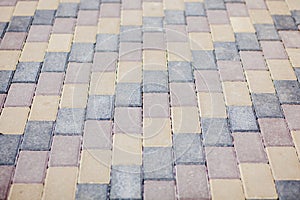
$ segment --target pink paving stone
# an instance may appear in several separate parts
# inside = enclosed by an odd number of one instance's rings
[[[143,113],[144,117],[157,118],[163,118],[168,117],[170,116],[169,111],[169,95],[166,93],[144,93],[143,98]]]
[[[98,17],[99,13],[97,10],[79,10],[78,15],[77,22],[77,26],[88,26],[97,25],[98,21]]]
[[[24,42],[27,35],[27,33],[23,32],[6,32],[2,40],[0,45],[0,49],[14,50],[18,50],[22,49],[23,45]]]
[[[21,151],[19,155],[19,158],[16,167],[16,169],[13,182],[16,183],[43,183],[45,175],[48,158],[48,152],[46,151]]]
[[[265,0],[246,0],[246,5],[248,9],[267,9],[266,5],[264,1]]]
[[[83,148],[86,149],[111,149],[112,147],[112,122],[110,121],[103,121],[89,120],[85,122],[83,140]]]
[[[263,55],[261,51],[240,51],[240,55],[244,70],[266,70],[266,66]]]
[[[166,41],[169,42],[184,42],[188,41],[188,37],[186,29],[187,28],[183,25],[167,25],[165,26],[166,32]]]
[[[222,91],[219,74],[218,71],[212,70],[195,70],[194,73],[195,80],[196,86],[196,90],[199,92],[222,92]]]
[[[237,165],[237,160],[235,154],[234,148],[232,147],[206,147],[205,150],[206,155],[207,159],[208,175],[210,179],[217,178],[215,179],[220,179],[224,178],[229,179],[239,178],[239,171]]]
[[[179,199],[210,199],[210,195],[208,185],[208,180],[205,166],[203,165],[177,165],[176,168],[177,184],[177,188]]]
[[[115,119],[114,124],[114,133],[137,134],[141,134],[142,132],[142,118],[141,114],[142,114],[141,108],[135,107],[118,107],[115,109],[115,113],[114,118]]]
[[[260,118],[262,119],[258,119],[265,146],[293,146],[293,141],[292,141],[290,133],[286,123],[285,119],[281,118]]]
[[[282,42],[278,41],[261,41],[260,43],[262,48],[265,59],[286,59],[288,58],[283,45]]]
[[[89,83],[90,75],[90,73],[92,65],[91,63],[69,63],[66,73],[65,83]]]
[[[300,48],[300,32],[298,31],[280,31],[279,34],[280,35],[285,47],[288,48]]]
[[[231,17],[244,17],[248,16],[248,12],[246,7],[245,4],[241,3],[226,3],[226,6],[228,14]]]
[[[16,5],[17,0],[1,0],[0,2],[0,6],[12,6]]]
[[[226,11],[224,10],[207,10],[207,12],[208,20],[209,24],[229,24],[230,22]]]
[[[124,10],[137,9],[141,9],[142,5],[142,1],[140,0],[123,0],[122,3],[122,9]],[[145,0],[144,1],[145,3]]]
[[[35,84],[16,83],[11,85],[5,102],[5,107],[26,107],[31,105],[33,96],[35,89]]]
[[[38,82],[36,92],[37,95],[59,95],[61,91],[62,84],[64,76],[64,73],[48,72],[44,72],[46,73],[41,73]]]
[[[55,33],[68,33],[73,34],[75,25],[76,19],[72,18],[56,18],[53,26],[52,32]]]
[[[117,62],[118,58],[118,53],[114,52],[96,52],[94,55],[93,65],[92,70],[94,72],[100,72],[111,71],[115,71],[116,69]]]
[[[171,106],[197,106],[197,103],[195,91],[195,87],[193,83],[170,83],[170,90],[171,102]]]
[[[40,25],[32,25],[31,27],[26,41],[29,42],[48,42],[50,35],[51,29],[52,31],[52,26]]]
[[[282,105],[283,110],[288,124],[289,129],[292,130],[300,130],[300,105]]]
[[[50,155],[50,159],[49,164],[51,167],[60,166],[78,166],[79,155],[80,153],[81,136],[54,136]]]
[[[233,133],[234,142],[234,146],[236,151],[238,163],[267,163],[268,161],[265,153],[263,144],[262,139],[259,133]]]
[[[244,75],[243,74],[243,69],[241,63],[238,61],[219,61],[217,62],[219,69],[220,77],[222,82],[225,81],[244,81],[245,79]]]
[[[162,32],[145,32],[143,35],[143,49],[151,49],[160,50],[164,50],[166,49],[166,45],[164,37],[164,33]]]
[[[11,178],[14,168],[14,166],[6,166],[2,165],[4,166],[0,166],[0,199],[5,199],[7,195],[11,180]]]
[[[144,200],[155,200],[159,199],[170,200],[176,199],[175,196],[175,185],[174,181],[145,181],[144,184]]]
[[[207,19],[206,17],[186,17],[187,23],[187,28],[188,32],[210,32],[210,30]]]
[[[116,18],[120,17],[120,4],[118,3],[102,3],[100,7],[100,12],[99,17],[118,17]]]
[[[141,43],[129,42],[122,42],[120,43],[119,54],[119,60],[122,61],[142,61],[142,45]]]

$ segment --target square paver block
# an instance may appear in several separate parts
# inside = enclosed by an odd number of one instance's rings
[[[197,92],[222,92],[222,89],[219,74],[217,70],[195,70],[194,73],[196,88]]]
[[[81,135],[83,130],[84,122],[85,109],[73,108],[75,109],[69,108],[71,109],[68,108],[64,109],[60,109],[58,112],[57,120],[55,128],[55,132],[56,134],[69,135]]]
[[[205,16],[206,13],[205,12],[204,4],[203,3],[193,2],[189,2],[185,3],[185,12],[186,16]]]
[[[78,4],[74,3],[60,3],[56,13],[56,17],[74,17],[76,18],[77,16]]]
[[[142,42],[142,30],[141,26],[121,26],[120,33],[120,41],[123,42]]]
[[[32,83],[36,83],[37,81],[41,66],[42,65],[38,62],[20,62],[18,64],[12,81],[15,82],[21,82]]]
[[[52,32],[55,33],[56,33],[73,34],[76,21],[76,19],[72,18],[56,18],[53,26]]]
[[[22,32],[7,32],[4,36],[2,42],[1,40],[0,49],[15,50],[21,50],[26,37],[26,33]]]
[[[60,52],[47,52],[45,56],[45,58],[43,64],[42,71],[45,72],[63,72],[65,71],[68,58],[68,53]]]
[[[169,82],[191,82],[193,81],[192,68],[190,63],[188,62],[168,62]]]
[[[134,134],[138,134],[142,133],[142,126],[141,128],[142,120],[142,113],[141,108],[137,107],[117,107],[116,109],[115,107],[114,122],[114,133],[124,133],[128,134],[132,133]]]
[[[144,71],[143,74],[143,91],[144,93],[159,92],[168,92],[168,76],[166,71]]]
[[[161,17],[143,17],[143,32],[159,32],[163,31],[163,18]]]
[[[188,36],[187,31],[185,25],[167,25],[165,26],[166,32],[166,42],[187,42],[188,40]]]
[[[65,83],[89,83],[90,76],[90,72],[92,67],[92,64],[90,63],[69,63],[68,67],[66,71]]]
[[[260,41],[260,44],[262,48],[264,57],[266,59],[287,59],[288,57],[285,50],[283,45],[282,42],[278,41]]]
[[[5,105],[3,106],[8,107],[28,107],[31,105],[33,96],[35,89],[35,84],[27,83],[29,84],[21,83],[14,83],[12,84],[11,85],[8,94],[6,98]]]
[[[45,73],[41,73],[38,82],[36,92],[37,95],[59,95],[61,91],[61,87],[63,82],[64,73],[48,72],[43,72]]]
[[[280,199],[288,199],[295,200],[299,198],[300,194],[300,181],[292,180],[289,180],[285,181],[276,181],[276,188],[278,192],[279,198]]]
[[[87,26],[89,25],[93,26],[97,25],[99,13],[97,10],[79,10],[77,20],[77,25]]]
[[[288,125],[289,129],[292,130],[299,130],[300,128],[300,105],[284,105],[282,106]]]
[[[21,139],[19,135],[5,135],[1,134],[0,137],[0,164],[3,165],[14,165],[18,151],[20,142],[20,138]]]
[[[29,111],[30,111],[29,107],[4,107],[2,110],[2,111],[0,119],[0,133],[3,134],[23,134],[28,117]]]
[[[300,102],[300,89],[299,82],[291,80],[278,80],[274,81],[275,88],[277,92],[279,99],[280,103],[285,104],[299,104]]]
[[[238,49],[241,50],[260,50],[260,46],[257,39],[256,35],[253,33],[236,33],[235,35],[237,43]]]
[[[266,70],[266,65],[264,60],[263,53],[260,51],[240,51],[240,55],[244,70]]]
[[[7,71],[1,70],[0,73],[0,93],[7,93],[7,92],[9,88],[10,83],[13,75],[13,71]]]
[[[92,70],[94,72],[104,71],[106,72],[111,71],[115,71],[117,66],[118,53],[114,52],[96,52],[94,55],[93,65]]]
[[[231,126],[231,130],[234,132],[245,131],[258,131],[258,128],[255,116],[253,110],[251,106],[230,106],[228,110],[230,126]]]
[[[116,106],[125,107],[135,107],[140,106],[142,105],[141,98],[142,100],[141,93],[141,85],[138,83],[118,83],[116,87]]]
[[[143,49],[150,49],[161,50],[165,50],[166,48],[165,40],[164,38],[164,34],[161,32],[145,32],[143,35]]]
[[[93,58],[94,50],[94,44],[90,43],[74,43],[72,46],[70,55],[69,60],[71,62],[87,63],[92,62]]]
[[[52,25],[54,21],[54,16],[56,11],[54,10],[36,10],[35,13],[34,18],[32,24],[37,25]]]
[[[0,189],[0,197],[1,199],[5,199],[6,198],[8,194],[8,190],[11,184],[11,178],[14,168],[14,166],[10,166],[2,165],[4,166],[0,166]]]
[[[141,61],[142,59],[142,43],[130,42],[122,42],[120,43],[119,52],[119,60],[122,61]]]
[[[181,106],[197,106],[197,103],[195,91],[195,87],[193,83],[170,83],[170,87],[171,105],[172,107]]]
[[[28,32],[29,30],[30,25],[32,21],[32,17],[28,16],[14,16],[9,24],[7,31],[12,32]]]
[[[242,67],[241,62],[237,61],[219,61],[217,62],[218,66],[220,75],[220,78],[222,82],[227,81],[243,81],[245,80]]]
[[[219,60],[223,60],[238,61],[240,60],[238,52],[238,50],[235,43],[231,42],[217,42],[215,43],[214,43],[216,59]]]
[[[175,185],[174,181],[145,181],[144,184],[144,199],[146,200],[157,199],[172,200],[176,198],[175,195]]]
[[[275,26],[277,29],[278,30],[297,30],[297,28],[294,21],[292,17],[288,15],[272,15]]]
[[[100,51],[107,52],[114,52],[118,50],[119,38],[119,36],[115,34],[98,34],[96,38],[96,45],[95,49],[98,53]]]
[[[200,51],[192,51],[192,55],[193,61],[192,63],[194,68],[197,69],[217,69],[216,61],[215,60],[215,56],[213,51],[202,51],[198,50]]]
[[[81,0],[80,3],[79,9],[84,10],[99,10],[100,6],[100,2],[97,0]]]
[[[106,184],[78,184],[77,187],[76,196],[76,200],[97,199],[107,199],[108,187]]]
[[[169,117],[170,116],[169,111],[169,97],[168,93],[144,93],[143,96],[143,113],[144,117],[157,118]]]
[[[216,10],[216,9],[220,10],[224,10],[225,8],[225,4],[223,0],[212,0],[210,1],[205,1],[205,8],[208,10]]]
[[[165,23],[168,24],[185,24],[185,20],[184,11],[180,10],[165,10]]]
[[[255,27],[258,40],[279,40],[279,36],[274,25],[272,24],[256,24],[254,25]]]
[[[112,119],[113,115],[114,101],[114,96],[104,95],[91,95],[88,100],[86,118],[89,119],[105,120]]]
[[[274,94],[260,93],[262,94],[252,94],[252,99],[257,118],[272,117],[283,117],[278,97]]]

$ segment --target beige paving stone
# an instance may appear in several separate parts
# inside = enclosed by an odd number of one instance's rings
[[[8,198],[8,199],[13,200],[40,200],[42,196],[43,189],[43,185],[41,184],[12,184]]]
[[[255,10],[250,10],[248,11],[249,13],[250,18],[253,24],[273,24],[273,22],[272,18],[270,14],[267,10],[259,9]]]
[[[278,197],[275,187],[274,180],[273,180],[270,168],[268,164],[249,163],[245,163],[239,165],[243,187],[246,199],[277,199]]]
[[[204,2],[204,0],[182,0],[185,2]]]
[[[88,85],[86,84],[65,84],[63,87],[63,89],[60,103],[60,107],[63,108],[85,108],[87,103],[88,87]]]
[[[96,26],[76,26],[75,31],[74,38],[73,42],[82,43],[94,43],[96,42],[96,38],[97,28]]]
[[[266,1],[266,4],[271,15],[291,15],[291,14],[287,5],[285,2],[286,1]]]
[[[52,34],[50,37],[48,48],[47,52],[68,52],[70,51],[73,35],[71,34]]]
[[[293,67],[298,67],[296,68],[300,67],[300,49],[292,48],[286,48],[287,53],[291,63]]]
[[[198,108],[196,107],[172,107],[171,109],[172,123],[172,127],[173,133],[201,133],[199,117],[198,112]]]
[[[226,109],[223,94],[221,93],[209,93],[199,92],[201,93],[197,93],[198,99],[198,105],[200,109],[200,116],[206,118],[225,118],[227,117],[226,113]]]
[[[21,54],[20,60],[18,61],[23,62],[43,62],[45,54],[46,49],[48,44],[47,43],[37,42],[28,42],[26,43],[25,44],[23,50]]]
[[[59,4],[59,0],[50,0],[52,1],[46,0],[39,0],[39,2],[37,8],[39,10],[55,10],[57,9]]]
[[[164,10],[184,10],[185,6],[184,7],[184,2],[181,0],[165,0],[163,1],[164,5]]]
[[[169,118],[144,118],[143,127],[143,146],[146,147],[163,147],[172,146],[172,145],[171,123]]]
[[[126,26],[141,26],[143,24],[142,19],[142,10],[122,10],[121,15],[121,25]]]
[[[291,131],[291,133],[295,147],[297,151],[298,157],[300,160],[300,131]]]
[[[274,85],[273,84],[272,80],[268,71],[264,71],[258,70],[257,71],[253,70],[246,70],[245,73],[246,77],[249,87],[251,93],[275,93]]]
[[[230,19],[233,30],[235,33],[240,32],[248,32],[255,33],[255,30],[253,26],[249,17],[230,17]]]
[[[194,32],[196,33],[189,33],[189,37],[190,41],[191,50],[213,50],[213,46],[211,34],[210,33],[206,33],[196,32],[198,33]]]
[[[78,168],[76,167],[50,167],[49,169],[48,167],[43,194],[43,198],[44,200],[71,199],[75,199],[75,195],[77,178]]]
[[[235,40],[234,34],[232,29],[230,25],[210,25],[211,32],[212,36],[212,40],[215,42],[234,42]]]
[[[248,106],[252,105],[252,103],[250,99],[249,91],[246,82],[224,82],[222,83],[223,87],[225,99],[225,102],[227,106]]]
[[[234,200],[240,200],[244,199],[244,195],[242,185],[241,180],[237,179],[212,179],[211,178],[210,183],[212,198],[214,200],[223,200],[227,199]]]
[[[116,73],[114,72],[93,72],[91,76],[90,90],[89,93],[91,95],[114,95],[115,91],[115,85]]]
[[[134,135],[126,134],[114,134],[113,139],[113,148],[112,161],[112,165],[142,165],[142,141],[140,136],[135,134]]]
[[[142,79],[142,63],[140,62],[128,62],[122,61],[118,63],[117,82],[137,83],[141,83]]]
[[[98,22],[98,26],[97,31],[98,34],[119,34],[120,30],[120,19],[118,18],[100,18]]]
[[[21,53],[20,51],[11,51],[1,50],[0,53],[0,70],[15,70]]]
[[[268,68],[269,68],[271,75],[272,79],[275,80],[295,80],[297,79],[295,75],[294,71],[289,61],[290,60],[272,59],[268,59],[270,60],[266,60]]]
[[[60,0],[61,3],[80,3],[80,0]]]
[[[294,147],[267,147],[266,150],[272,172],[273,175],[275,180],[300,180],[300,163],[297,156],[296,151]]]
[[[33,16],[35,12],[37,5],[38,2],[36,1],[20,1],[18,2],[17,2],[13,15],[16,16]]]
[[[143,53],[143,70],[167,70],[167,62],[166,53],[165,51],[153,50],[144,50]]]
[[[28,117],[29,109],[28,107],[6,107],[2,109],[2,112],[0,118],[0,133],[5,134],[23,134],[26,123]]]
[[[104,184],[108,184],[110,179],[111,157],[111,150],[92,150],[88,149],[90,150],[83,150],[81,156],[80,166],[79,173],[79,178],[78,182],[81,183],[93,183]]]
[[[29,116],[29,120],[38,121],[55,121],[57,113],[59,101],[59,96],[35,96],[33,100],[33,105],[32,103],[31,111]]]
[[[182,42],[169,42],[171,43],[167,43],[168,57],[168,61],[191,61],[192,57],[191,55],[191,51],[188,43]]]
[[[0,9],[0,22],[9,22],[14,11],[14,8],[16,7],[10,6],[1,6]]]
[[[300,10],[300,1],[296,0],[286,0],[286,2],[290,10]]]
[[[143,16],[148,17],[162,17],[164,16],[163,5],[161,2],[143,2]]]

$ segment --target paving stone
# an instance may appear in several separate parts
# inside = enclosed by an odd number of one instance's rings
[[[104,3],[100,5],[100,9],[101,11],[99,17],[105,17],[103,18],[108,17],[114,17],[119,18],[120,16],[120,4],[118,3]]]
[[[217,62],[218,66],[220,75],[220,78],[222,82],[227,81],[245,81],[243,70],[241,63],[236,61],[219,61]]]
[[[97,37],[96,45],[95,50],[98,51],[106,51],[104,52],[111,51],[117,51],[118,49],[119,38],[118,35],[114,34],[98,34]]]
[[[148,147],[143,149],[143,161],[144,175],[144,179],[173,179],[173,164],[172,153],[172,149],[167,147],[158,147],[152,148],[153,147]],[[158,159],[160,158],[164,157],[163,158],[165,159]]]
[[[48,96],[36,95],[34,98],[29,117],[29,120],[42,121],[55,121],[57,115],[57,111],[59,102],[59,96]]]
[[[123,1],[122,2],[122,9],[126,10],[126,9],[130,10],[128,9],[141,9],[142,7],[142,2],[139,0],[125,0]]]
[[[46,49],[48,44],[45,42],[30,42],[25,43],[21,56],[19,60],[21,62],[42,62],[44,58]]]
[[[85,63],[92,62],[93,58],[94,50],[94,44],[88,43],[74,43],[72,46],[72,47],[69,59],[70,62],[74,62]]]
[[[275,26],[277,30],[297,30],[297,28],[294,21],[292,17],[288,15],[273,15],[273,19]]]
[[[190,133],[185,133],[187,134],[174,134],[173,137],[174,146],[175,162],[177,165],[180,164],[204,164],[205,160],[203,153],[203,151],[201,139],[199,134]]]
[[[142,25],[142,18],[143,14],[142,10],[122,10],[121,15],[121,25],[128,26],[138,25]]]
[[[88,100],[87,107],[86,119],[90,119],[105,120],[112,119],[113,115],[114,101],[114,96],[104,95],[90,95]]]
[[[0,143],[0,164],[3,165],[14,165],[15,163],[16,157],[18,152],[20,140],[22,138],[18,135],[5,135],[1,134],[0,137],[1,138]]]
[[[0,111],[1,113],[5,100],[7,95],[5,94],[0,94]]]
[[[288,61],[290,60],[285,59],[279,60],[281,59],[269,59],[271,60],[267,60],[267,65],[271,74],[272,79],[275,80],[297,80],[295,74],[295,72],[297,76],[297,72],[296,70],[294,71],[290,62]]]
[[[48,25],[32,25],[30,28],[28,36],[26,41],[29,42],[48,42],[49,40],[50,35],[52,28],[52,26]]]
[[[230,22],[226,11],[224,10],[207,10],[207,15],[209,24],[213,24],[211,25],[218,24],[230,24]]]
[[[263,52],[263,56],[264,54],[265,59],[286,59],[288,58],[285,50],[283,44],[279,41],[262,41],[260,42]]]
[[[202,130],[203,134],[203,144],[206,146],[232,146],[232,137],[231,137],[228,124],[227,119],[219,118],[202,118],[201,121]]]
[[[170,82],[189,82],[193,81],[192,68],[190,63],[188,62],[168,62],[169,81]]]
[[[188,36],[187,31],[185,25],[165,25],[166,37],[166,42],[187,42],[188,40]]]
[[[41,73],[38,82],[36,92],[37,95],[59,95],[61,91],[61,87],[63,82],[63,78],[64,74],[63,73],[49,72],[43,72],[45,73]]]
[[[212,179],[210,180],[210,184],[211,194],[213,199],[232,199],[236,198],[239,199],[243,199],[244,197],[244,195],[241,180],[239,179]],[[226,186],[226,187],[223,186],[227,185]]]
[[[143,17],[143,32],[158,32],[163,31],[163,18],[161,17]]]
[[[99,10],[100,6],[100,2],[97,0],[81,0],[80,3],[79,9],[84,10]]]
[[[248,15],[248,13],[246,5],[242,3],[235,3],[235,1],[231,1],[231,0],[227,3],[226,4],[226,8],[229,16],[232,17],[247,17]]]
[[[270,94],[263,93],[259,94],[252,94],[252,99],[257,118],[272,117],[283,117],[281,110],[279,101],[276,95],[274,94]]]
[[[293,19],[294,18],[296,25],[299,25],[300,23],[300,11],[298,10],[294,10],[292,11],[291,11]]]
[[[244,70],[266,70],[266,65],[264,60],[263,53],[260,51],[240,51],[240,55]]]
[[[119,61],[142,61],[142,43],[130,42],[121,42],[119,48]]]
[[[160,199],[171,200],[175,199],[175,185],[174,181],[145,181],[144,184],[144,199],[147,200],[152,200],[158,198]]]
[[[73,34],[76,21],[76,19],[72,18],[56,18],[53,26],[52,32],[55,33],[56,33]]]
[[[69,52],[71,50],[71,46],[73,35],[71,34],[51,34],[47,50],[49,52]]]
[[[197,93],[198,101],[198,105],[200,113],[200,117],[205,118],[227,118],[225,103],[223,94],[221,93],[211,93],[203,92],[199,92]]]
[[[237,44],[239,50],[260,50],[260,48],[256,35],[253,33],[237,33],[235,34],[236,38]]]
[[[6,32],[0,44],[0,49],[15,50],[21,50],[27,34],[23,32]]]
[[[8,191],[11,184],[11,178],[14,168],[14,166],[10,166],[2,165],[4,166],[0,166],[0,189],[0,197],[1,199],[5,199],[8,195]]]
[[[213,51],[192,51],[192,55],[193,61],[192,63],[194,68],[197,69],[216,69],[217,67],[215,59],[215,56]]]
[[[291,80],[275,80],[274,82],[275,88],[277,92],[279,99],[280,103],[283,104],[299,104],[300,102],[300,91],[299,82]]]
[[[141,199],[142,182],[141,177],[141,167],[139,166],[124,166],[120,165],[122,166],[113,166],[112,169],[111,187],[110,196],[111,199]]]
[[[56,12],[55,10],[36,10],[35,13],[34,18],[32,24],[37,25],[52,25],[54,21],[54,17]]]
[[[168,61],[191,61],[192,59],[192,57],[190,49],[189,43],[185,42],[172,42],[168,43],[167,44],[167,49],[168,57]]]
[[[74,108],[75,109],[70,108],[66,108],[64,109],[60,109],[58,112],[57,120],[55,128],[55,132],[56,134],[69,135],[81,135],[83,130],[84,119],[85,111],[84,109]]]
[[[47,52],[45,56],[45,58],[43,64],[42,71],[45,72],[63,72],[65,71],[68,57],[68,53],[60,52]]]
[[[229,116],[229,121],[233,132],[246,131],[257,131],[258,129],[255,116],[251,106],[230,106],[228,110]]]
[[[259,40],[279,40],[279,36],[276,30],[274,25],[272,24],[256,24],[254,25],[255,27],[258,41]]]
[[[89,94],[92,95],[114,95],[115,93],[115,89],[116,73],[114,72],[93,72],[91,75],[91,81],[89,90]]]
[[[283,42],[285,47],[288,48],[299,48],[300,46],[300,35],[298,31],[280,31],[279,34]]]
[[[12,82],[17,82],[36,83],[37,81],[38,74],[40,70],[41,64],[36,62],[37,63],[25,62],[22,62],[18,63],[16,70],[13,77]]]
[[[66,71],[65,84],[70,83],[84,83],[88,84],[90,79],[90,73],[92,66],[92,64],[90,63],[69,63],[69,64]]]
[[[169,97],[168,93],[144,93],[143,96],[143,113],[144,117],[155,118],[159,118],[168,117],[170,116],[169,111]]]
[[[210,32],[210,27],[209,29],[207,18],[205,17],[196,17],[190,16],[192,17],[186,17],[187,25],[187,31],[190,32],[200,32],[198,31],[206,32]]]
[[[142,121],[142,117],[141,108],[137,107],[117,107],[116,109],[115,107],[114,122],[114,133],[138,134],[142,133],[142,126],[141,128]]]
[[[214,43],[215,53],[217,61],[218,60],[225,60],[238,61],[240,60],[237,47],[235,43],[227,42],[216,42],[218,43]]]
[[[297,77],[299,84],[300,82],[300,68],[294,68],[295,73]]]
[[[28,32],[29,30],[30,25],[32,21],[32,17],[28,16],[14,16],[9,24],[7,31],[12,32]]]
[[[165,10],[165,23],[168,24],[185,24],[185,20],[184,11],[178,10]]]
[[[2,110],[1,116],[0,119],[0,133],[5,134],[23,134],[30,109],[27,107],[4,107]],[[17,118],[15,117],[18,116]]]
[[[118,68],[117,71],[117,82],[122,83],[139,83],[139,85],[142,81],[142,62],[129,62],[123,61],[125,62],[119,62]]]
[[[249,89],[251,93],[275,93],[275,91],[274,86],[272,80],[268,71],[261,71],[249,70],[245,72],[246,78],[248,82]]]
[[[161,50],[165,50],[166,48],[165,40],[164,38],[164,34],[161,32],[154,32],[156,33],[150,32],[145,32],[143,35],[143,49],[150,49]]]
[[[121,26],[120,31],[120,41],[123,42],[142,42],[142,27],[140,26]]]
[[[289,129],[292,130],[298,130],[300,129],[300,125],[299,120],[300,122],[299,114],[300,106],[298,105],[282,105],[283,110],[288,124]]]
[[[4,35],[7,27],[8,23],[2,22],[0,22],[0,38],[3,38]]]
[[[190,83],[170,83],[170,89],[171,105],[172,107],[179,106],[197,106],[197,102],[195,93],[194,84]]]
[[[205,16],[206,12],[205,14],[204,4],[202,3],[192,2],[189,2],[185,3],[185,12],[186,16]]]
[[[25,199],[41,199],[42,197],[43,188],[43,184],[36,184],[32,183],[34,184],[12,184],[9,195],[8,199],[16,199],[20,198]]]
[[[205,0],[205,6],[207,10],[215,10],[219,9],[220,10],[224,10],[225,8],[225,6],[224,1],[220,0],[216,0],[208,1],[210,0]]]
[[[167,72],[163,71],[144,71],[143,74],[143,91],[144,93],[159,92],[168,92],[168,77]]]
[[[76,200],[89,200],[96,199],[103,200],[107,199],[108,186],[105,184],[78,184],[77,187],[76,196]]]
[[[140,106],[142,105],[141,98],[141,88],[140,84],[132,83],[118,83],[116,87],[116,106],[125,107],[135,107]]]
[[[214,70],[195,70],[194,73],[196,87],[196,91],[199,92],[222,92],[222,90],[219,75],[218,71]]]
[[[199,112],[197,107],[172,107],[171,109],[172,127],[173,133],[200,133],[201,131],[198,112]]]
[[[31,105],[34,92],[35,88],[35,84],[13,83],[15,84],[11,84],[8,94],[6,98],[5,105],[3,106],[8,107],[28,107]]]
[[[1,70],[0,73],[0,93],[7,93],[7,92],[9,88],[10,83],[13,73],[13,71],[5,71]]]
[[[56,17],[72,17],[76,18],[77,16],[78,4],[76,3],[60,3],[56,13]]]
[[[79,10],[78,13],[77,21],[77,25],[84,26],[88,26],[88,25],[92,26],[96,26],[98,21],[99,12],[96,10]]]
[[[300,195],[300,181],[294,180],[279,180],[281,181],[276,181],[276,188],[278,192],[279,199],[287,199],[296,200]]]

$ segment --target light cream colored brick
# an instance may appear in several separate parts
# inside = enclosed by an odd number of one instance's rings
[[[253,26],[249,17],[231,17],[230,19],[233,30],[235,33],[240,32],[246,32],[255,33],[255,30]]]
[[[18,1],[15,8],[13,15],[16,16],[33,16],[35,12],[37,5],[38,2],[36,1]]]
[[[153,50],[144,50],[143,53],[143,70],[167,70],[167,62],[166,53],[165,51]]]
[[[20,51],[11,51],[1,50],[0,53],[0,70],[15,70],[21,53]]]
[[[251,106],[252,104],[246,82],[223,82],[223,87],[226,105],[229,106]]]
[[[90,90],[89,93],[91,95],[114,95],[115,91],[115,85],[116,73],[114,72],[93,72],[91,76]]]
[[[55,121],[57,113],[59,101],[59,96],[35,96],[33,102],[31,109],[31,111],[29,116],[29,120],[38,121]]]
[[[275,59],[271,59],[273,60],[265,60],[267,61],[267,65],[270,71],[272,79],[275,80],[295,80],[297,79],[294,72],[293,68],[292,68],[290,63],[289,60]]]
[[[234,200],[240,200],[244,199],[244,195],[242,185],[241,180],[237,179],[211,179],[210,182],[212,198],[214,200],[223,200],[227,199]]]
[[[41,184],[12,184],[9,195],[8,199],[13,200],[40,200],[42,196],[43,189],[43,185]]]
[[[122,82],[137,83],[141,83],[142,79],[142,63],[140,62],[125,62],[121,61],[123,62],[119,62],[118,67],[117,78],[117,82]]]
[[[206,118],[225,118],[227,117],[226,113],[226,109],[223,94],[221,93],[198,93],[198,105],[200,109],[200,116]]]
[[[98,34],[119,34],[120,30],[120,19],[118,18],[100,18],[98,22],[98,26],[97,31]]]
[[[88,85],[86,84],[65,84],[63,88],[62,95],[60,103],[60,107],[63,108],[85,108],[87,103],[88,87]]]
[[[47,52],[69,52],[71,48],[71,46],[73,35],[71,34],[52,34],[50,37],[48,48]]]
[[[27,42],[24,47],[19,61],[22,62],[43,62],[45,54],[46,49],[48,44],[47,43],[39,42]]]
[[[0,118],[0,133],[5,134],[23,134],[28,116],[29,110],[29,108],[27,107],[7,107],[3,108]]]
[[[97,28],[96,26],[76,26],[75,30],[74,41],[72,42],[83,43],[94,43],[96,42],[96,38]]]
[[[200,123],[198,113],[198,108],[196,107],[172,107],[171,109],[172,123],[172,127],[173,133],[201,133]]]

